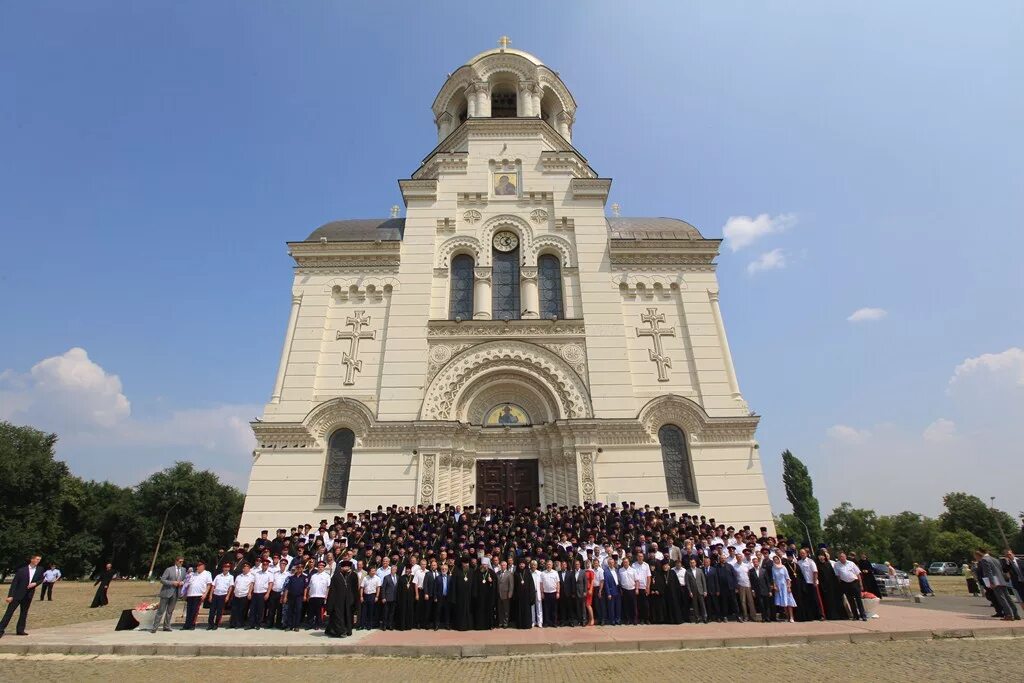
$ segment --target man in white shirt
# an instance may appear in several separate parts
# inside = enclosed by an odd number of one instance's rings
[[[621,595],[622,623],[628,625],[635,625],[637,621],[637,578],[636,571],[630,563],[630,558],[628,554],[623,560],[622,565],[618,570],[619,587]]]
[[[560,584],[558,572],[554,570],[552,561],[548,559],[545,571],[540,573],[542,599],[543,621],[543,626],[553,627],[557,626],[557,605],[560,594]]]
[[[250,601],[248,620],[245,629],[260,629],[263,623],[265,615],[266,601],[271,588],[273,576],[270,570],[270,558],[263,558],[260,563],[260,568],[253,572],[254,580],[252,594]]]
[[[358,626],[359,630],[369,630],[375,627],[376,606],[381,585],[381,580],[376,573],[375,568],[371,566],[366,576],[362,578],[360,584],[361,602]]]
[[[794,586],[794,593],[799,605],[803,606],[808,616],[824,621],[824,611],[818,586],[819,581],[817,564],[814,559],[810,558],[806,549],[800,549],[797,567],[803,579],[803,587]]]
[[[604,574],[604,569],[596,558],[591,561],[590,566],[594,575],[592,587],[592,598],[591,602],[594,614],[594,623],[598,625],[604,625],[605,610],[603,590]],[[596,546],[595,550],[601,549]]]
[[[533,614],[533,622],[535,627],[542,627],[544,619],[543,616],[543,594],[541,578],[542,573],[538,568],[538,563],[534,559],[531,563],[531,573],[534,583],[536,593]]]
[[[247,562],[243,562],[241,572],[235,578],[230,595],[231,613],[229,628],[234,629],[241,628],[245,626],[250,600],[255,579],[251,570],[251,565]]]
[[[644,624],[650,624],[650,615],[649,598],[651,587],[651,570],[649,565],[645,560],[645,555],[641,551],[632,565],[636,578],[637,610],[638,622]],[[656,545],[651,546],[656,548]]]
[[[311,573],[306,591],[306,595],[309,611],[310,628],[317,630],[322,629],[324,625],[323,618],[323,611],[332,577],[325,572],[326,563],[320,560],[315,571]]]
[[[863,589],[860,570],[857,564],[847,559],[846,554],[841,552],[835,565],[835,571],[842,591],[849,605],[852,615],[851,620],[860,619],[867,622],[867,618],[861,595]]]
[[[211,588],[212,592],[210,610],[209,610],[207,630],[216,630],[219,626],[228,596],[233,587],[235,577],[232,576],[231,572],[232,564],[229,562],[225,562],[222,567],[222,573],[213,578]]]
[[[740,609],[739,622],[752,621],[755,619],[756,610],[751,583],[750,582],[749,571],[753,566],[741,555],[737,555],[734,562],[730,565],[736,577],[737,595]]]
[[[271,567],[271,574],[272,578],[266,606],[266,615],[264,626],[268,628],[283,628],[283,593],[284,583],[288,576],[287,559],[280,558],[277,567]]]
[[[44,600],[52,601],[52,594],[54,584],[61,579],[62,574],[55,564],[51,563],[46,571],[43,572],[43,578],[40,597],[40,603]]]
[[[211,574],[205,568],[205,563],[199,561],[194,572],[188,582],[185,589],[186,605],[186,616],[183,630],[195,630],[195,624],[202,602],[208,597],[213,581]]]
[[[385,555],[382,559],[381,566],[376,570],[376,574],[378,578],[382,581],[387,576],[391,573],[390,558]]]

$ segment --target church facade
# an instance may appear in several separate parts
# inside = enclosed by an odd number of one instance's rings
[[[526,52],[510,48],[506,44],[476,56],[449,76],[433,103],[438,143],[410,178],[399,181],[406,216],[367,220],[340,220],[318,227],[306,239],[287,244],[296,268],[284,346],[270,402],[253,426],[257,441],[239,537],[392,504],[522,505],[633,501],[711,517],[725,524],[773,525],[755,434],[758,421],[741,396],[720,310],[715,261],[721,244],[680,219],[620,217],[606,206],[612,181],[596,172],[572,142],[577,103],[557,73]]]

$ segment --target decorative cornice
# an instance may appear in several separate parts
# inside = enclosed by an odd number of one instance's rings
[[[398,181],[405,205],[408,206],[410,200],[436,200],[437,196],[437,179],[407,179]]]
[[[400,263],[401,241],[367,241],[355,242],[325,241],[323,242],[288,242],[289,254],[294,260],[297,267],[315,269],[333,267],[397,267]]]
[[[576,178],[586,178],[590,179],[597,178],[597,174],[589,165],[586,160],[574,150],[556,150],[552,151],[541,151],[540,167],[542,174],[569,174]]]
[[[584,321],[580,319],[547,321],[539,320],[498,320],[486,321],[476,320],[459,322],[448,320],[432,320],[428,322],[427,333],[428,338],[459,339],[463,338],[481,341],[491,338],[584,338],[586,333]]]
[[[612,180],[608,178],[595,178],[591,179],[577,178],[573,178],[570,182],[570,190],[571,194],[574,199],[600,199],[606,202],[611,186]]]
[[[250,423],[257,441],[258,448],[270,450],[289,449],[309,449],[317,446],[317,441],[301,423],[278,423],[255,421]]]
[[[412,176],[413,180],[436,179],[443,174],[458,174],[463,175],[467,173],[468,165],[468,152],[454,151],[452,152],[440,152],[428,158],[424,163]]]

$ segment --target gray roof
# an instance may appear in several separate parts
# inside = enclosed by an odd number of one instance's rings
[[[362,241],[401,241],[404,233],[405,218],[391,218],[389,219],[354,219],[334,221],[325,224],[313,231],[305,241],[314,243],[324,237],[329,241],[353,242]],[[611,217],[607,219],[609,235],[612,239],[662,239],[669,240],[690,239],[696,240],[704,239],[695,227],[679,219],[652,217]]]
[[[404,233],[405,218],[390,218],[388,219],[354,219],[334,221],[325,224],[313,231],[305,241],[318,241],[322,238],[332,241],[352,242],[365,241],[401,241]]]
[[[609,230],[609,234],[612,239],[664,239],[668,240],[691,239],[698,240],[703,238],[698,230],[690,224],[678,219],[658,217],[611,217],[607,219]]]

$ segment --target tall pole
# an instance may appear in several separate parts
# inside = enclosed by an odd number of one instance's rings
[[[814,543],[808,528],[804,522],[797,516],[797,519],[801,524],[804,528],[807,535],[807,538],[809,542],[809,546],[808,546],[813,554],[814,548]]]
[[[165,513],[152,558],[148,573],[147,578],[151,580],[159,550],[169,514],[177,504],[176,502],[170,506]]]
[[[995,496],[990,496],[990,502],[991,504],[990,509],[994,520],[998,529],[999,529],[1003,542],[1003,549],[1011,548],[1010,546],[1004,530],[1001,524],[994,505]]]

